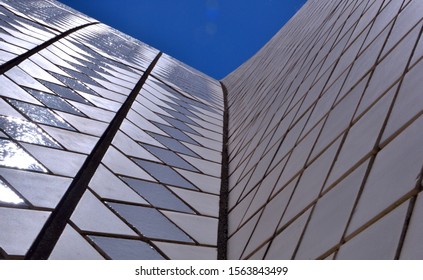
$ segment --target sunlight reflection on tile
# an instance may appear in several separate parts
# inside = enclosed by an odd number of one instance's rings
[[[12,138],[18,141],[20,141],[34,144],[38,144],[46,146],[58,148],[61,147],[57,143],[34,124],[30,122],[11,117],[0,117],[0,128]]]
[[[9,167],[13,167],[22,169],[26,169],[44,172],[48,172],[45,168],[32,157],[16,144],[11,141],[3,139],[0,139],[0,165]]]
[[[0,202],[15,204],[22,204],[25,202],[14,192],[1,180],[0,181]]]

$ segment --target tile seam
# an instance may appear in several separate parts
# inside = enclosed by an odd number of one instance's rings
[[[101,162],[113,139],[131,108],[131,107],[150,74],[163,53],[159,52],[156,56],[135,86],[113,119],[104,133],[99,140],[91,153],[84,162],[68,189],[56,208],[52,213],[45,224],[30,248],[25,258],[28,259],[47,259],[53,250],[73,212],[86,190],[90,181]]]
[[[99,24],[99,22],[91,22],[93,23],[89,23],[75,27],[64,32],[55,37],[50,39],[30,50],[8,61],[2,65],[0,67],[0,75],[2,75],[9,70],[14,67],[18,65],[33,55],[43,50],[57,42],[73,33],[89,26]]]

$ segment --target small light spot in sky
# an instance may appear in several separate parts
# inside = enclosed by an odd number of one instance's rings
[[[206,33],[210,35],[214,35],[217,31],[217,25],[215,23],[209,22],[208,24],[207,22],[206,29]]]

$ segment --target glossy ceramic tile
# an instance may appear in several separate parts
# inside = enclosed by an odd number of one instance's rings
[[[39,106],[14,100],[8,100],[14,106],[24,115],[30,118],[32,121],[53,126],[62,128],[70,130],[74,130],[65,120],[48,109],[44,107]]]
[[[364,159],[370,154],[375,147],[377,139],[381,131],[383,125],[388,113],[389,107],[391,105],[394,91],[390,91],[378,102],[350,128],[342,146],[341,150],[337,157],[336,161],[326,184],[327,185],[331,184],[342,175],[346,173],[349,169]]]
[[[304,171],[298,184],[295,189],[283,218],[283,222],[287,222],[317,199],[322,190],[328,171],[338,148],[340,140],[339,140],[332,145]]]
[[[52,91],[59,96],[65,99],[66,99],[78,102],[85,104],[89,104],[89,102],[74,91],[66,87],[49,82],[45,81],[42,81],[43,84]]]
[[[132,225],[144,236],[154,239],[160,239],[187,242],[194,242],[186,234],[156,209],[138,206],[113,203],[108,203],[119,215]]]
[[[144,146],[139,144],[131,138],[124,133],[120,131],[118,131],[114,138],[112,143],[126,155],[153,161],[160,162],[162,162],[160,160],[146,149],[145,150]]]
[[[311,211],[312,210],[308,210],[292,223],[280,232],[273,240],[266,255],[265,254],[265,259],[274,260],[288,259],[292,259],[295,249],[299,241],[301,234],[303,231]]]
[[[74,107],[68,103],[62,98],[58,96],[43,92],[30,89],[27,89],[28,92],[37,99],[45,105],[52,109],[55,109],[77,115],[83,116],[83,114],[78,110]]]
[[[0,139],[0,145],[1,149],[0,156],[0,165],[8,167],[37,171],[40,172],[47,172],[47,169],[34,158],[14,142],[4,139]]]
[[[129,136],[136,141],[156,146],[161,147],[163,147],[160,143],[143,130],[138,127],[134,124],[130,122],[126,119],[122,124],[120,128],[121,130]]]
[[[106,165],[112,171],[117,174],[134,177],[151,181],[157,181],[127,157],[111,145],[108,150],[102,161],[104,165]]]
[[[99,137],[101,137],[105,131],[107,127],[106,123],[86,118],[72,114],[67,113],[58,111],[55,112],[75,129],[80,132],[91,135]]]
[[[135,232],[129,228],[126,224],[89,191],[86,191],[82,197],[71,217],[71,221],[81,230],[90,232],[94,232],[108,234],[114,234],[130,236],[137,236]],[[88,216],[87,213],[91,213]]]
[[[129,178],[122,177],[121,179],[125,182],[134,190],[151,204],[155,207],[191,213],[193,213],[193,211],[167,188],[163,185],[157,183]]]
[[[219,196],[191,190],[187,190],[179,188],[173,187],[169,187],[176,195],[201,214],[206,216],[210,216],[218,218],[219,214],[219,200],[220,202]]]
[[[217,237],[218,219],[196,215],[192,215],[183,213],[179,213],[168,211],[162,211],[162,213],[199,243],[199,244],[217,246]]]
[[[139,166],[145,170],[155,178],[158,182],[171,185],[189,189],[198,189],[170,167],[165,165],[160,164],[137,159],[133,159]]]
[[[50,260],[102,260],[105,258],[96,250],[74,229],[70,225],[66,225],[65,229],[49,257]]]
[[[192,157],[185,155],[181,155],[182,159],[183,158],[190,164],[198,169],[203,173],[212,176],[220,178],[221,176],[221,164],[193,157]],[[191,168],[192,171],[196,171],[195,168]],[[178,166],[176,167],[181,167],[179,166]]]
[[[45,147],[36,145],[22,144],[24,148],[54,174],[66,176],[71,177],[75,176],[82,166],[87,156],[79,154]],[[66,159],[66,164],[62,165],[56,164],[63,161],[63,159]]]
[[[159,260],[164,259],[152,246],[142,241],[138,240],[125,239],[108,237],[90,235],[89,238],[98,246],[111,258],[115,260]]]
[[[403,82],[399,91],[398,96],[395,103],[388,121],[386,128],[382,137],[382,142],[389,138],[390,138],[399,132],[397,131],[411,121],[421,113],[423,108],[423,102],[422,95],[418,92],[422,92],[420,86],[421,80],[419,74],[423,71],[423,63],[420,62],[405,75]]]
[[[6,72],[6,76],[17,84],[24,87],[30,88],[41,91],[48,92],[49,92],[49,89],[47,88],[20,68],[19,67],[15,67]]]
[[[75,79],[70,78],[59,74],[52,73],[53,76],[64,84],[73,89],[79,91],[89,93],[89,94],[98,95],[97,93],[87,86],[85,85],[81,82]]]
[[[152,133],[151,135],[164,146],[176,152],[192,156],[196,156],[196,154],[187,146],[186,146],[174,138],[161,135],[155,134]]]
[[[114,118],[115,114],[114,112],[110,112],[110,111],[88,105],[73,101],[69,100],[67,101],[78,110],[89,117],[90,118],[101,121],[105,122],[109,122]]]
[[[25,204],[24,200],[14,191],[2,180],[0,178],[0,204],[22,205]]]
[[[395,256],[396,250],[399,244],[399,241],[405,219],[405,217],[408,207],[409,201],[406,201],[382,218],[341,246],[336,256],[336,259],[372,259],[376,260],[389,259],[393,259]],[[389,231],[389,235],[385,233]]]
[[[23,89],[11,81],[11,80],[4,76],[0,76],[0,96],[17,99],[23,101],[35,104],[40,104],[41,106],[40,102],[29,94]]]
[[[178,244],[161,242],[155,241],[154,244],[167,255],[170,259],[179,260],[212,260],[217,258],[217,250],[216,248],[196,246]]]
[[[265,206],[262,214],[252,235],[245,252],[244,256],[250,255],[251,253],[262,245],[263,241],[270,239],[275,233],[284,212],[294,189],[296,181],[294,181],[287,186],[279,193],[269,202]]]
[[[419,30],[414,30],[391,52],[378,64],[373,74],[359,107],[358,112],[361,112],[376,100],[383,92],[397,81],[404,72],[408,61],[408,59],[415,44]]]
[[[254,216],[241,228],[236,233],[229,237],[228,244],[228,256],[227,254],[228,259],[240,259],[241,257],[246,244],[247,244],[250,237],[251,233],[255,226],[260,215],[260,212]]]
[[[149,203],[145,200],[134,191],[130,188],[127,185],[108,169],[104,165],[100,165],[97,169],[90,182],[89,186],[96,194],[105,199],[124,201],[142,204],[147,204]]]
[[[401,252],[400,259],[411,260],[421,260],[423,257],[423,252],[422,243],[418,241],[418,240],[421,235],[423,231],[423,226],[421,217],[423,213],[423,203],[422,194],[420,193],[416,199],[411,218],[410,223],[408,226],[407,233],[405,237]]]
[[[348,232],[350,233],[403,197],[407,196],[409,192],[415,188],[421,171],[422,156],[423,152],[418,143],[422,142],[421,126],[423,121],[423,117],[413,123],[410,127],[397,137],[378,153],[355,211]]]
[[[339,243],[340,243],[358,194],[367,165],[366,162],[327,193],[316,203],[307,226],[295,258],[298,259],[315,259],[319,257]],[[320,242],[315,242],[317,238]]]
[[[38,207],[54,209],[59,202],[71,183],[72,179],[59,176],[54,176],[42,173],[28,172],[23,170],[9,169],[2,168],[0,171],[1,176],[7,180],[12,186],[16,190],[33,206]]]
[[[4,117],[0,116],[0,129],[1,129],[12,138],[15,140],[49,147],[60,148],[59,144],[36,125],[34,123],[19,119],[11,117]]]
[[[197,166],[189,163],[181,157],[172,151],[167,149],[164,149],[148,145],[143,145],[143,147],[162,161],[168,165],[192,171],[199,171],[193,166]],[[144,158],[146,157],[141,157]]]
[[[0,100],[1,115],[5,116],[18,118],[23,119],[25,119],[25,117],[21,114],[14,108],[8,103],[5,100],[1,99]]]
[[[221,183],[221,179],[199,173],[175,168],[176,171],[181,175],[192,183],[198,188],[204,192],[219,195],[220,193]]]
[[[0,246],[9,256],[24,256],[32,244],[51,212],[24,209],[4,208],[0,206],[0,224],[1,228],[5,229],[0,236]]]

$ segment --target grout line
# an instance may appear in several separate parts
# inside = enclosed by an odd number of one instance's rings
[[[0,66],[0,75],[4,74],[6,72],[12,68],[18,65],[22,62],[27,59],[31,56],[37,53],[55,43],[69,35],[77,31],[87,27],[93,25],[99,24],[99,22],[93,22],[91,23],[85,24],[68,30],[53,38],[22,54],[16,57]]]
[[[219,212],[218,235],[218,239],[217,244],[218,250],[218,254],[217,256],[219,260],[226,260],[227,258],[228,227],[228,213],[229,191],[229,170],[228,135],[229,119],[228,96],[228,92],[226,87],[221,81],[220,83],[222,88],[224,100],[223,132],[222,151],[221,179],[220,199],[219,204]]]
[[[400,259],[402,250],[411,220],[414,210],[417,199],[418,193],[416,195],[410,198],[410,200],[406,216],[404,222],[403,227],[396,250],[394,260],[398,260]]]
[[[94,148],[92,152],[87,158],[63,197],[56,208],[50,216],[26,255],[26,259],[47,259],[54,248],[73,212],[77,206],[95,172],[99,166],[111,143],[140,91],[154,67],[162,55],[160,51],[151,63],[131,92],[126,100],[123,104]]]
[[[417,190],[417,194],[411,198],[409,206],[403,228],[398,245],[394,259],[399,260],[401,256],[402,249],[408,232],[409,227],[414,210],[418,195],[422,188],[423,167],[422,167],[418,176],[416,182],[415,190]],[[409,58],[402,76],[397,89],[395,93],[394,98],[388,112],[388,114],[385,120],[384,126],[379,136],[378,140],[379,144],[380,142],[390,118],[397,99],[399,95],[403,81],[409,70],[409,68],[423,33],[423,30],[421,29]],[[406,34],[402,40],[405,40]]]

